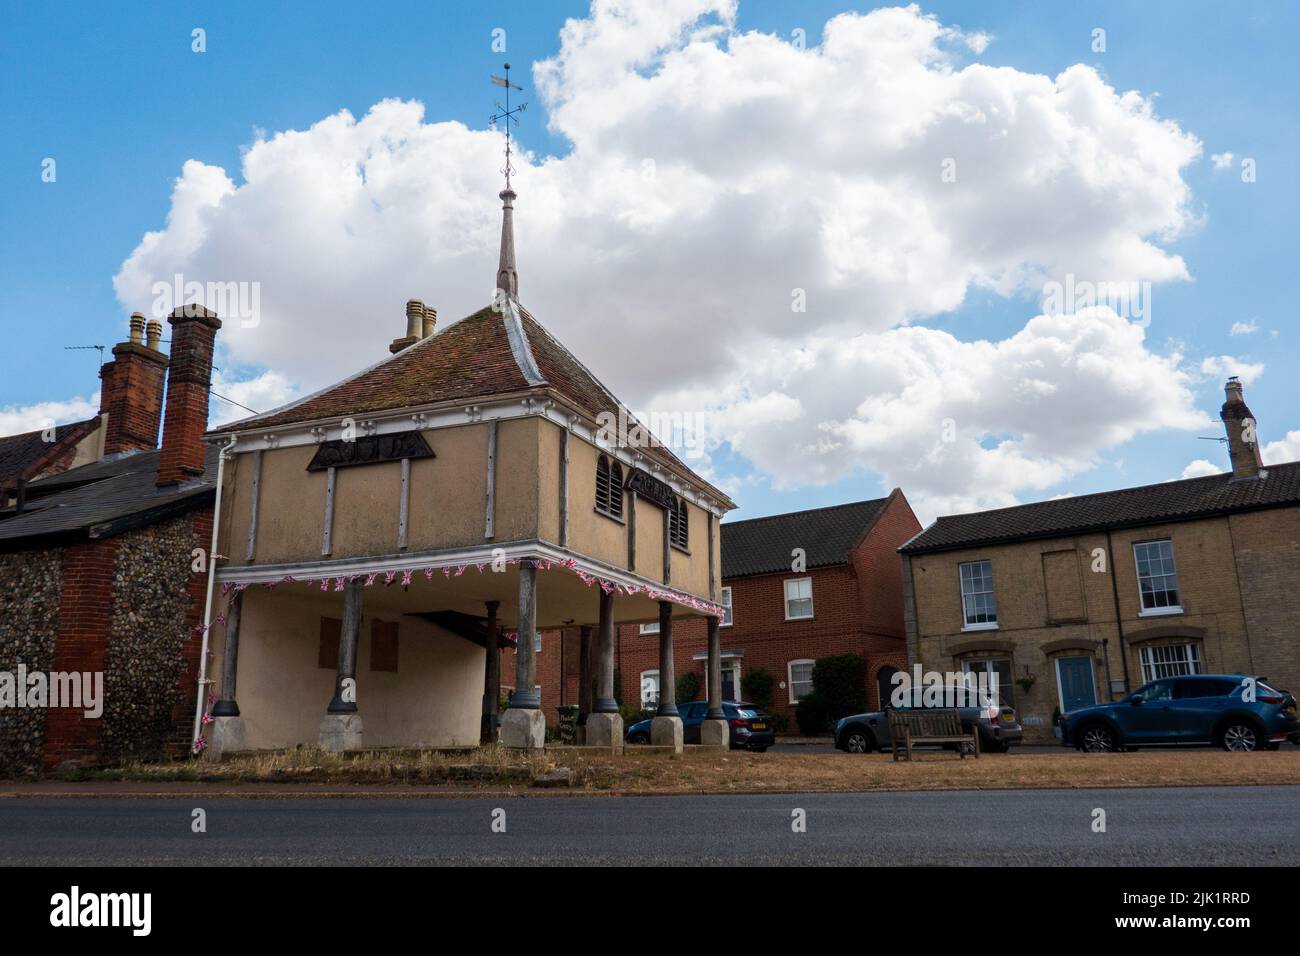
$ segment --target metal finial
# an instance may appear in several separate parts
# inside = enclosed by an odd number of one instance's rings
[[[505,153],[505,167],[501,170],[505,177],[506,191],[511,189],[511,176],[513,172],[512,155],[511,123],[518,124],[518,115],[526,109],[526,103],[520,103],[512,109],[510,105],[510,93],[512,89],[522,92],[523,88],[509,81],[510,63],[504,63],[505,77],[491,76],[491,82],[505,89],[505,102],[504,107],[499,101],[495,103],[496,111],[489,119],[494,126],[500,121],[504,120],[506,140]]]

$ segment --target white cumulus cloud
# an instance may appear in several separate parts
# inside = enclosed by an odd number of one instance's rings
[[[1107,448],[1147,429],[1198,426],[1180,356],[1154,353],[1138,328],[1102,313],[1032,318],[1043,282],[1070,274],[1096,280],[1182,281],[1189,271],[1167,243],[1198,224],[1183,171],[1201,155],[1201,144],[1139,92],[1117,90],[1089,65],[1070,65],[1053,77],[972,61],[990,50],[987,35],[959,30],[912,6],[841,14],[804,50],[782,36],[738,29],[735,0],[594,1],[588,16],[566,22],[557,54],[534,65],[534,110],[571,149],[558,157],[531,152],[528,124],[519,129],[516,227],[523,302],[634,408],[693,395],[727,427],[733,446],[780,485],[834,480],[865,468],[945,508],[1010,502],[1021,492],[1045,489],[1088,466]],[[114,279],[118,297],[131,310],[148,306],[154,282],[258,281],[262,321],[250,329],[229,321],[220,334],[223,364],[276,375],[257,398],[311,391],[385,355],[388,341],[404,333],[403,302],[415,296],[438,308],[444,325],[490,299],[496,263],[501,135],[426,116],[419,103],[385,100],[358,117],[344,110],[308,127],[257,136],[234,173],[193,159],[180,170],[166,223],[143,238]],[[977,289],[1025,301],[1026,327],[998,342],[916,324],[957,308]],[[954,418],[959,440],[935,446],[931,437],[943,417]]]
[[[99,393],[95,392],[88,398],[75,398],[64,401],[46,401],[23,406],[7,406],[0,408],[0,436],[10,436],[40,430],[51,426],[86,420],[97,415],[99,406]]]

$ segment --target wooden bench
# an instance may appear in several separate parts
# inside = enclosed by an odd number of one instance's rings
[[[980,757],[980,744],[978,727],[969,732],[963,732],[960,714],[957,710],[900,710],[892,709],[887,712],[894,760],[899,760],[900,750],[904,752],[908,761],[912,760],[912,747],[917,744],[938,744],[955,743],[962,760],[966,755],[966,746],[970,745],[975,758]]]

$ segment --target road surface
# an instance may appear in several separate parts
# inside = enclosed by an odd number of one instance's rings
[[[17,798],[0,800],[0,858],[7,864],[126,864],[130,865],[315,864],[732,864],[1179,865],[1250,864],[1300,865],[1300,787],[1222,787],[1053,791],[984,791],[662,797],[282,798]],[[206,833],[191,832],[194,808],[206,812]],[[504,810],[505,833],[492,830],[496,810]],[[1105,832],[1095,832],[1096,810],[1105,811]],[[796,810],[803,810],[807,829],[795,833]]]

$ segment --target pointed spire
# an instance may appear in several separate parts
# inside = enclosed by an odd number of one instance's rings
[[[516,194],[508,185],[499,195],[503,203],[503,214],[499,266],[496,279],[496,288],[513,300],[518,298],[518,281],[514,243],[513,222],[513,204]]]

